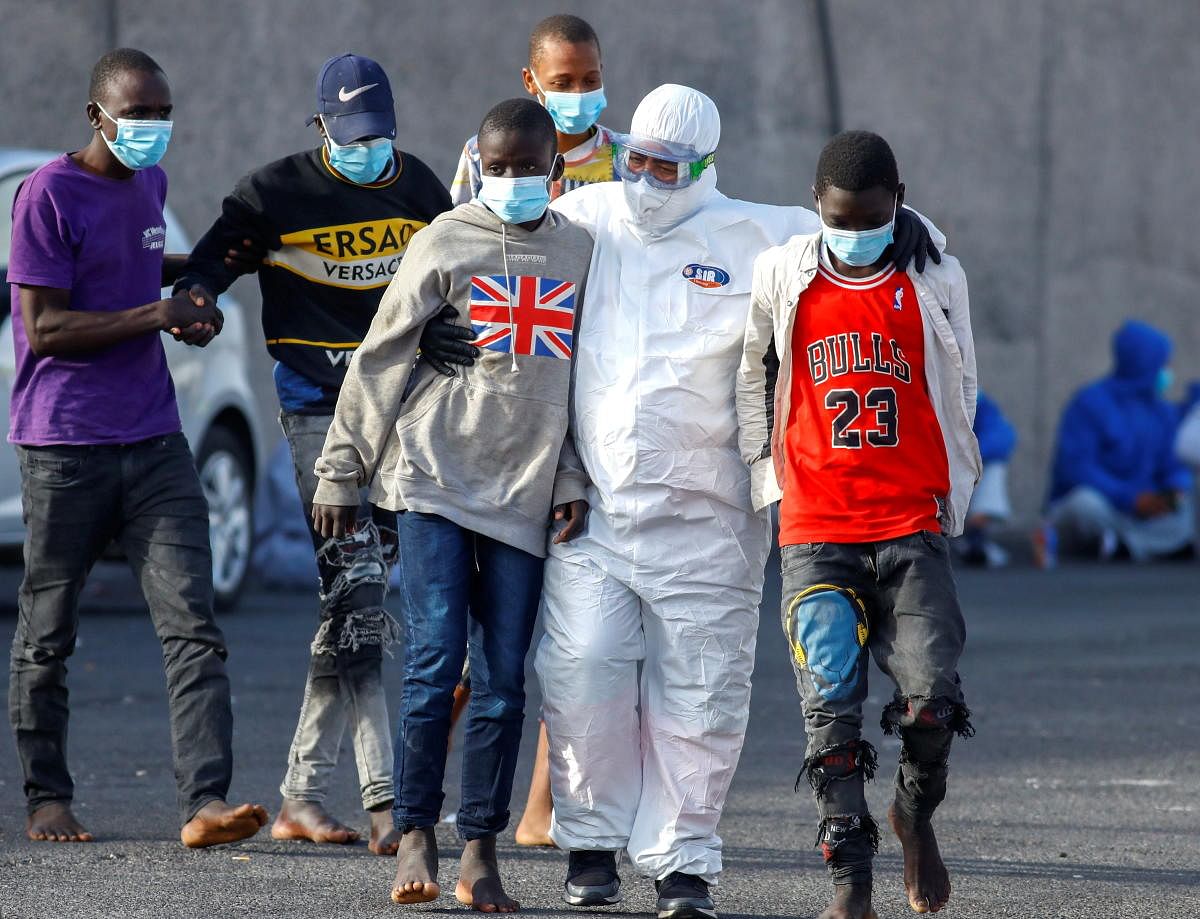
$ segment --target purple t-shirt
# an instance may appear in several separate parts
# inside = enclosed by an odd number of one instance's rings
[[[10,409],[9,441],[24,445],[131,443],[179,431],[182,426],[159,332],[151,332],[93,352],[64,356],[36,356],[29,347],[20,306],[18,284],[69,289],[71,310],[118,311],[160,300],[165,223],[163,213],[167,182],[165,174],[158,166],[138,171],[128,180],[111,179],[86,171],[65,154],[29,175],[14,200],[9,268],[16,370]]]

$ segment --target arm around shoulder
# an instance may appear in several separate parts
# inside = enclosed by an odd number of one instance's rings
[[[943,232],[927,216],[906,204],[904,210],[909,211],[919,219],[925,226],[929,235],[929,240],[939,252],[945,253],[948,241]]]

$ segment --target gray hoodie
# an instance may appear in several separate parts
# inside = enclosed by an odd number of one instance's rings
[[[342,506],[357,505],[359,487],[369,483],[371,502],[386,509],[432,513],[540,557],[546,556],[551,507],[585,497],[587,478],[574,450],[570,427],[572,356],[593,241],[589,233],[552,210],[533,232],[505,223],[475,201],[441,215],[413,238],[346,376],[316,473],[320,478],[314,502]],[[475,327],[482,357],[448,378],[417,359],[418,340],[425,324],[446,302]]]

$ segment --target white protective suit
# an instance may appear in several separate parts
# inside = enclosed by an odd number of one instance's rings
[[[752,262],[763,249],[819,228],[818,216],[803,208],[760,205],[729,199],[716,190],[713,167],[687,189],[664,192],[626,181],[588,186],[559,198],[552,206],[593,231],[596,241],[576,349],[575,432],[577,451],[591,478],[588,531],[568,544],[552,546],[545,573],[543,617],[546,633],[536,655],[549,738],[554,814],[551,836],[561,849],[627,850],[639,871],[658,880],[677,870],[715,883],[721,868],[721,842],[716,830],[747,727],[758,612],[770,539],[768,517],[752,512],[748,470],[738,451],[734,389],[749,308]],[[654,90],[637,108],[630,133],[715,151],[721,127],[714,102],[695,90],[669,85]]]

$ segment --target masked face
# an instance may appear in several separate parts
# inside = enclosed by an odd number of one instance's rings
[[[511,178],[483,175],[477,199],[505,223],[518,224],[537,220],[545,213],[550,201],[550,175]]]
[[[622,181],[622,190],[633,221],[638,227],[651,235],[662,235],[699,211],[716,187],[716,175],[715,168],[710,167],[693,183],[687,187],[668,190],[654,186],[644,181]]]
[[[357,143],[344,145],[337,145],[327,133],[325,137],[330,165],[341,175],[355,184],[365,185],[377,181],[391,162],[393,154],[392,141],[388,138],[383,137]]]
[[[567,135],[576,135],[586,133],[597,121],[600,114],[606,106],[606,99],[603,86],[589,92],[564,92],[544,90],[533,75],[534,82],[543,98],[543,104],[553,120],[558,131]]]
[[[156,119],[144,120],[112,117],[99,102],[94,102],[101,113],[116,125],[115,137],[111,140],[101,127],[101,135],[114,157],[128,168],[135,171],[153,166],[160,162],[166,152],[174,125],[170,120]]]
[[[542,43],[536,58],[524,72],[525,85],[528,91],[537,95],[551,117],[559,133],[566,135],[583,135],[594,126],[606,105],[606,99],[603,86],[599,48],[594,42],[586,41],[575,43],[559,40],[547,40]]]
[[[873,229],[855,231],[835,228],[825,223],[820,202],[818,199],[818,210],[822,220],[822,238],[829,251],[839,260],[845,264],[854,267],[863,267],[871,265],[878,261],[893,240],[896,208],[896,203],[893,204],[892,216],[888,223]]]

